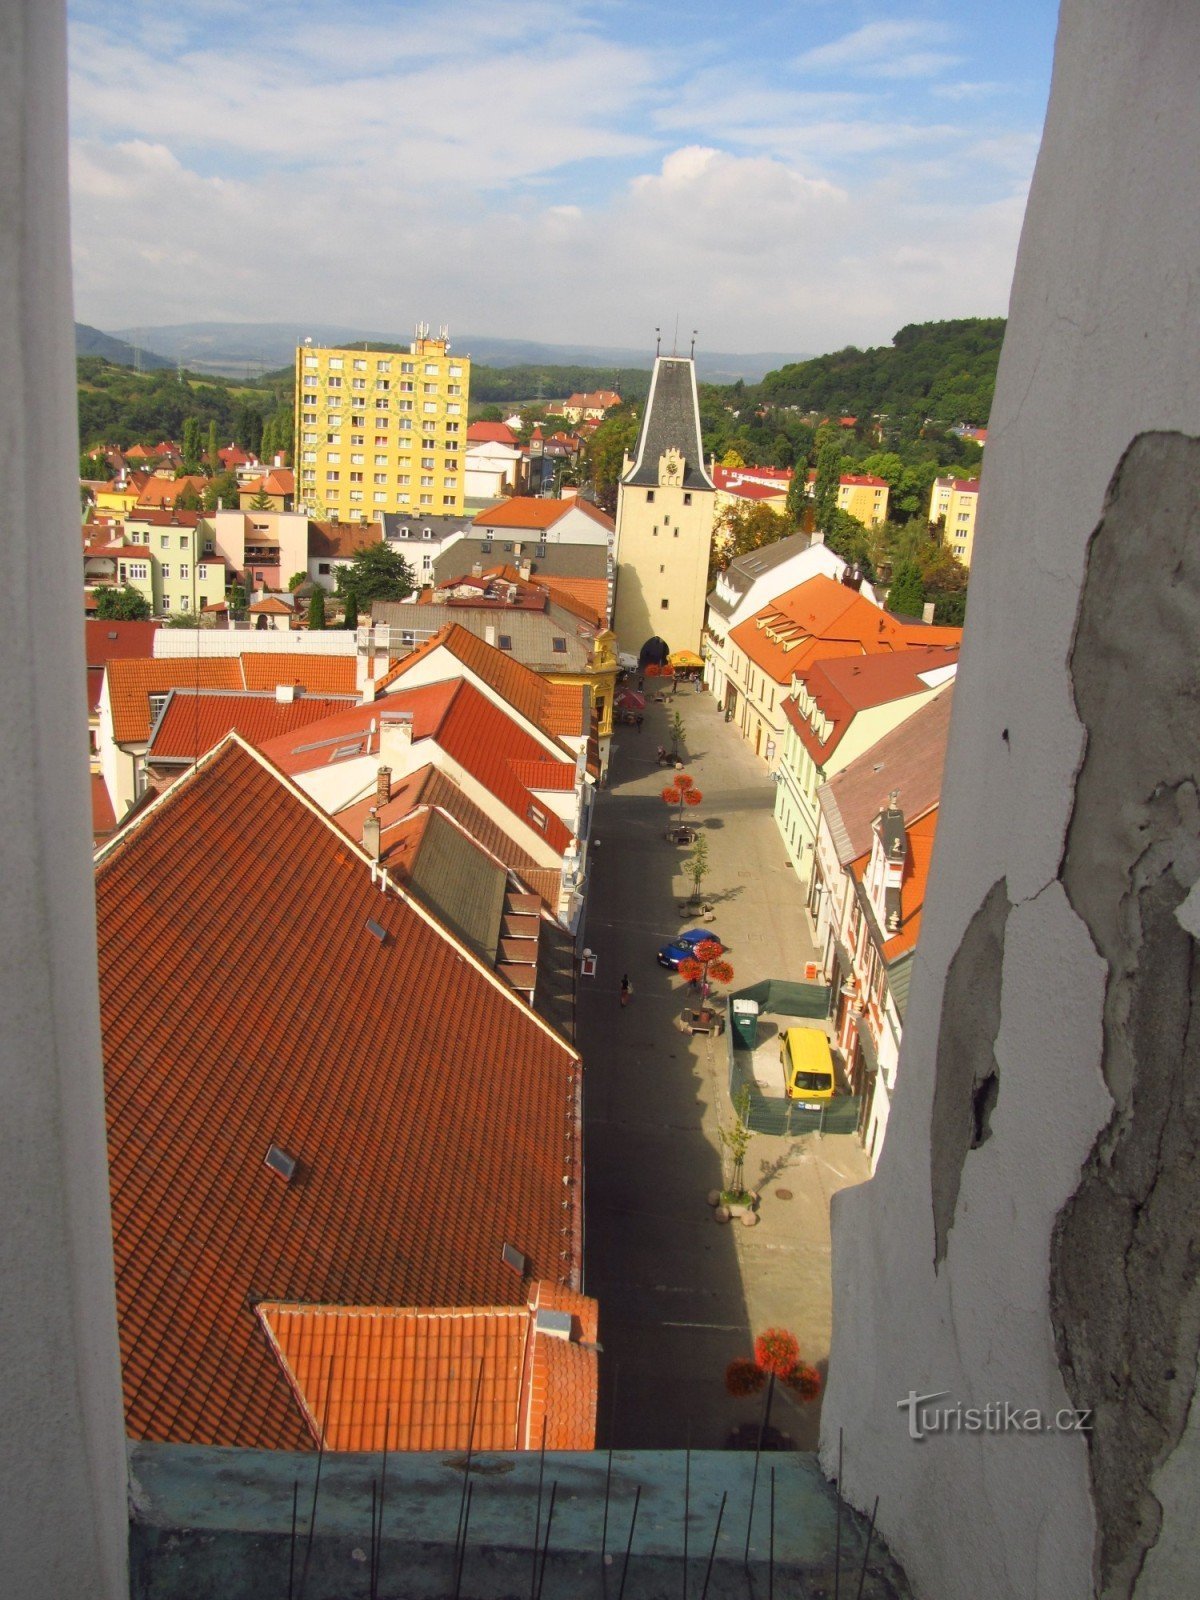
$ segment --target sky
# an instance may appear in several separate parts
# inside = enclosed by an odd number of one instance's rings
[[[898,7],[847,0],[757,0],[746,9],[713,0],[443,0],[437,6],[404,0],[279,0],[253,7],[244,0],[70,0],[71,185],[76,318],[105,330],[196,321],[335,323],[406,334],[419,319],[461,334],[632,347],[653,345],[655,326],[713,351],[809,354],[886,342],[905,323],[1005,312],[1023,211],[1045,114],[1057,11],[1053,0],[912,0]]]

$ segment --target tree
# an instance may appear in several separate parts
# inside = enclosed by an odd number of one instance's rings
[[[358,621],[358,603],[353,593],[346,598],[343,620],[343,628],[348,631],[353,631],[357,629]]]
[[[672,755],[675,760],[679,759],[680,748],[686,741],[686,727],[679,711],[675,709],[669,727],[669,731],[672,742]]]
[[[190,415],[184,422],[182,436],[182,452],[185,470],[188,474],[198,472],[201,464],[201,424],[199,418]]]
[[[291,594],[304,583],[308,581],[308,574],[304,571],[298,571],[291,576],[288,581],[288,590]]]
[[[937,625],[964,627],[968,599],[967,590],[961,592],[942,595],[935,600],[934,621]]]
[[[915,562],[905,561],[897,566],[887,597],[887,607],[890,612],[906,616],[921,617],[925,601],[925,588],[919,568]]]
[[[174,499],[174,509],[200,512],[204,509],[202,499],[193,483],[186,482],[176,495]]]
[[[227,597],[228,612],[230,619],[236,621],[245,620],[247,613],[247,602],[246,591],[240,583],[235,582],[229,589]]]
[[[148,620],[151,616],[151,605],[144,595],[130,585],[117,589],[103,589],[96,591],[96,617],[101,620]]]
[[[179,629],[186,628],[196,629],[203,625],[200,612],[182,611],[169,614],[166,620],[166,627]]]
[[[362,546],[354,555],[348,566],[339,567],[337,574],[337,594],[349,604],[353,600],[356,616],[361,611],[369,612],[372,603],[376,601],[402,600],[416,589],[415,575],[408,562],[383,540]]]
[[[239,503],[239,489],[235,473],[225,470],[209,481],[203,496],[203,509],[210,512],[221,508],[237,510]]]
[[[220,463],[217,424],[215,419],[209,421],[207,439],[206,458],[208,467],[213,474],[217,473],[220,468]]]
[[[107,480],[109,476],[108,466],[104,456],[98,453],[89,454],[85,453],[80,457],[79,468],[79,475],[81,479],[90,480]]]
[[[841,442],[835,429],[827,428],[819,431],[817,446],[816,478],[814,487],[815,517],[817,527],[828,532],[838,508],[838,494],[842,469]]]
[[[258,511],[272,510],[273,502],[265,489],[260,488],[251,498],[249,502],[249,508]]]
[[[636,440],[639,422],[637,414],[631,406],[624,406],[611,410],[592,434],[586,446],[586,466],[600,507],[610,515],[615,513],[618,485],[626,453],[632,453]]]
[[[701,896],[701,886],[709,871],[709,860],[707,838],[705,834],[698,832],[686,862],[686,873],[691,877],[693,885],[693,897],[698,901]]]
[[[786,501],[785,512],[794,527],[799,527],[804,520],[805,515],[811,504],[807,492],[806,470],[804,461],[801,457],[797,462],[792,480],[789,486]]]
[[[733,448],[728,448],[722,456],[720,464],[723,468],[732,469],[743,468],[746,463],[739,451]]]
[[[792,518],[760,502],[746,505],[727,506],[717,517],[714,526],[714,555],[719,545],[722,562],[772,544],[796,531],[796,524]]]
[[[308,627],[310,631],[320,631],[326,628],[325,604],[325,591],[318,583],[315,587],[309,602],[308,615]]]
[[[728,1193],[739,1198],[745,1198],[744,1177],[744,1161],[749,1148],[751,1133],[748,1123],[751,1094],[749,1085],[743,1085],[733,1102],[733,1118],[729,1126],[718,1126],[718,1137],[723,1149],[730,1158],[731,1169]]]

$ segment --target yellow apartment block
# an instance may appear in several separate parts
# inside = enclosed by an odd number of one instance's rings
[[[837,503],[839,508],[853,516],[865,526],[870,527],[882,524],[887,518],[889,494],[889,487],[886,480],[869,475],[846,475],[840,477]]]
[[[423,324],[407,352],[319,347],[306,343],[297,348],[295,418],[296,509],[320,520],[374,521],[380,511],[456,515],[464,510],[464,465],[470,378],[470,359],[453,355],[444,330],[434,339]]]
[[[944,545],[967,567],[971,563],[979,494],[979,479],[953,480],[950,489],[945,514]]]

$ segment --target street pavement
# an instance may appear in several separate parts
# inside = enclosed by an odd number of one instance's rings
[[[714,1448],[724,1445],[733,1429],[758,1422],[760,1401],[728,1396],[723,1375],[732,1357],[752,1355],[754,1335],[772,1325],[795,1332],[804,1359],[824,1372],[831,1336],[829,1201],[834,1190],[868,1177],[866,1158],[854,1135],[754,1136],[746,1161],[746,1181],[763,1195],[757,1227],[717,1224],[705,1196],[725,1183],[718,1129],[730,1122],[726,1038],[691,1037],[676,1026],[681,1008],[694,1002],[683,982],[656,963],[656,949],[697,919],[678,915],[689,887],[682,872],[687,851],[665,840],[670,813],[660,794],[674,773],[654,761],[676,709],[686,725],[685,766],[704,799],[685,816],[709,837],[710,871],[702,893],[716,907],[713,929],[728,946],[735,991],[767,977],[802,980],[804,963],[816,957],[804,898],[772,816],[775,789],[763,766],[705,692],[684,685],[663,704],[649,697],[643,729],[621,728],[614,735],[608,788],[597,797],[585,942],[598,957],[597,976],[580,981],[579,1035],[585,1066],[586,1290],[599,1300],[602,1350],[599,1444],[628,1449]],[[802,1406],[780,1391],[771,1419],[801,1449],[815,1449],[820,1405]],[[619,1004],[621,975],[628,974],[633,992],[626,1008]],[[776,1027],[769,1016],[760,1025],[760,1041]]]

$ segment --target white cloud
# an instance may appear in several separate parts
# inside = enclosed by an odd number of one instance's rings
[[[944,48],[948,40],[947,30],[940,25],[921,21],[890,20],[871,22],[837,39],[806,51],[796,59],[795,66],[801,72],[839,72],[896,78],[929,76],[958,62],[960,58]]]

